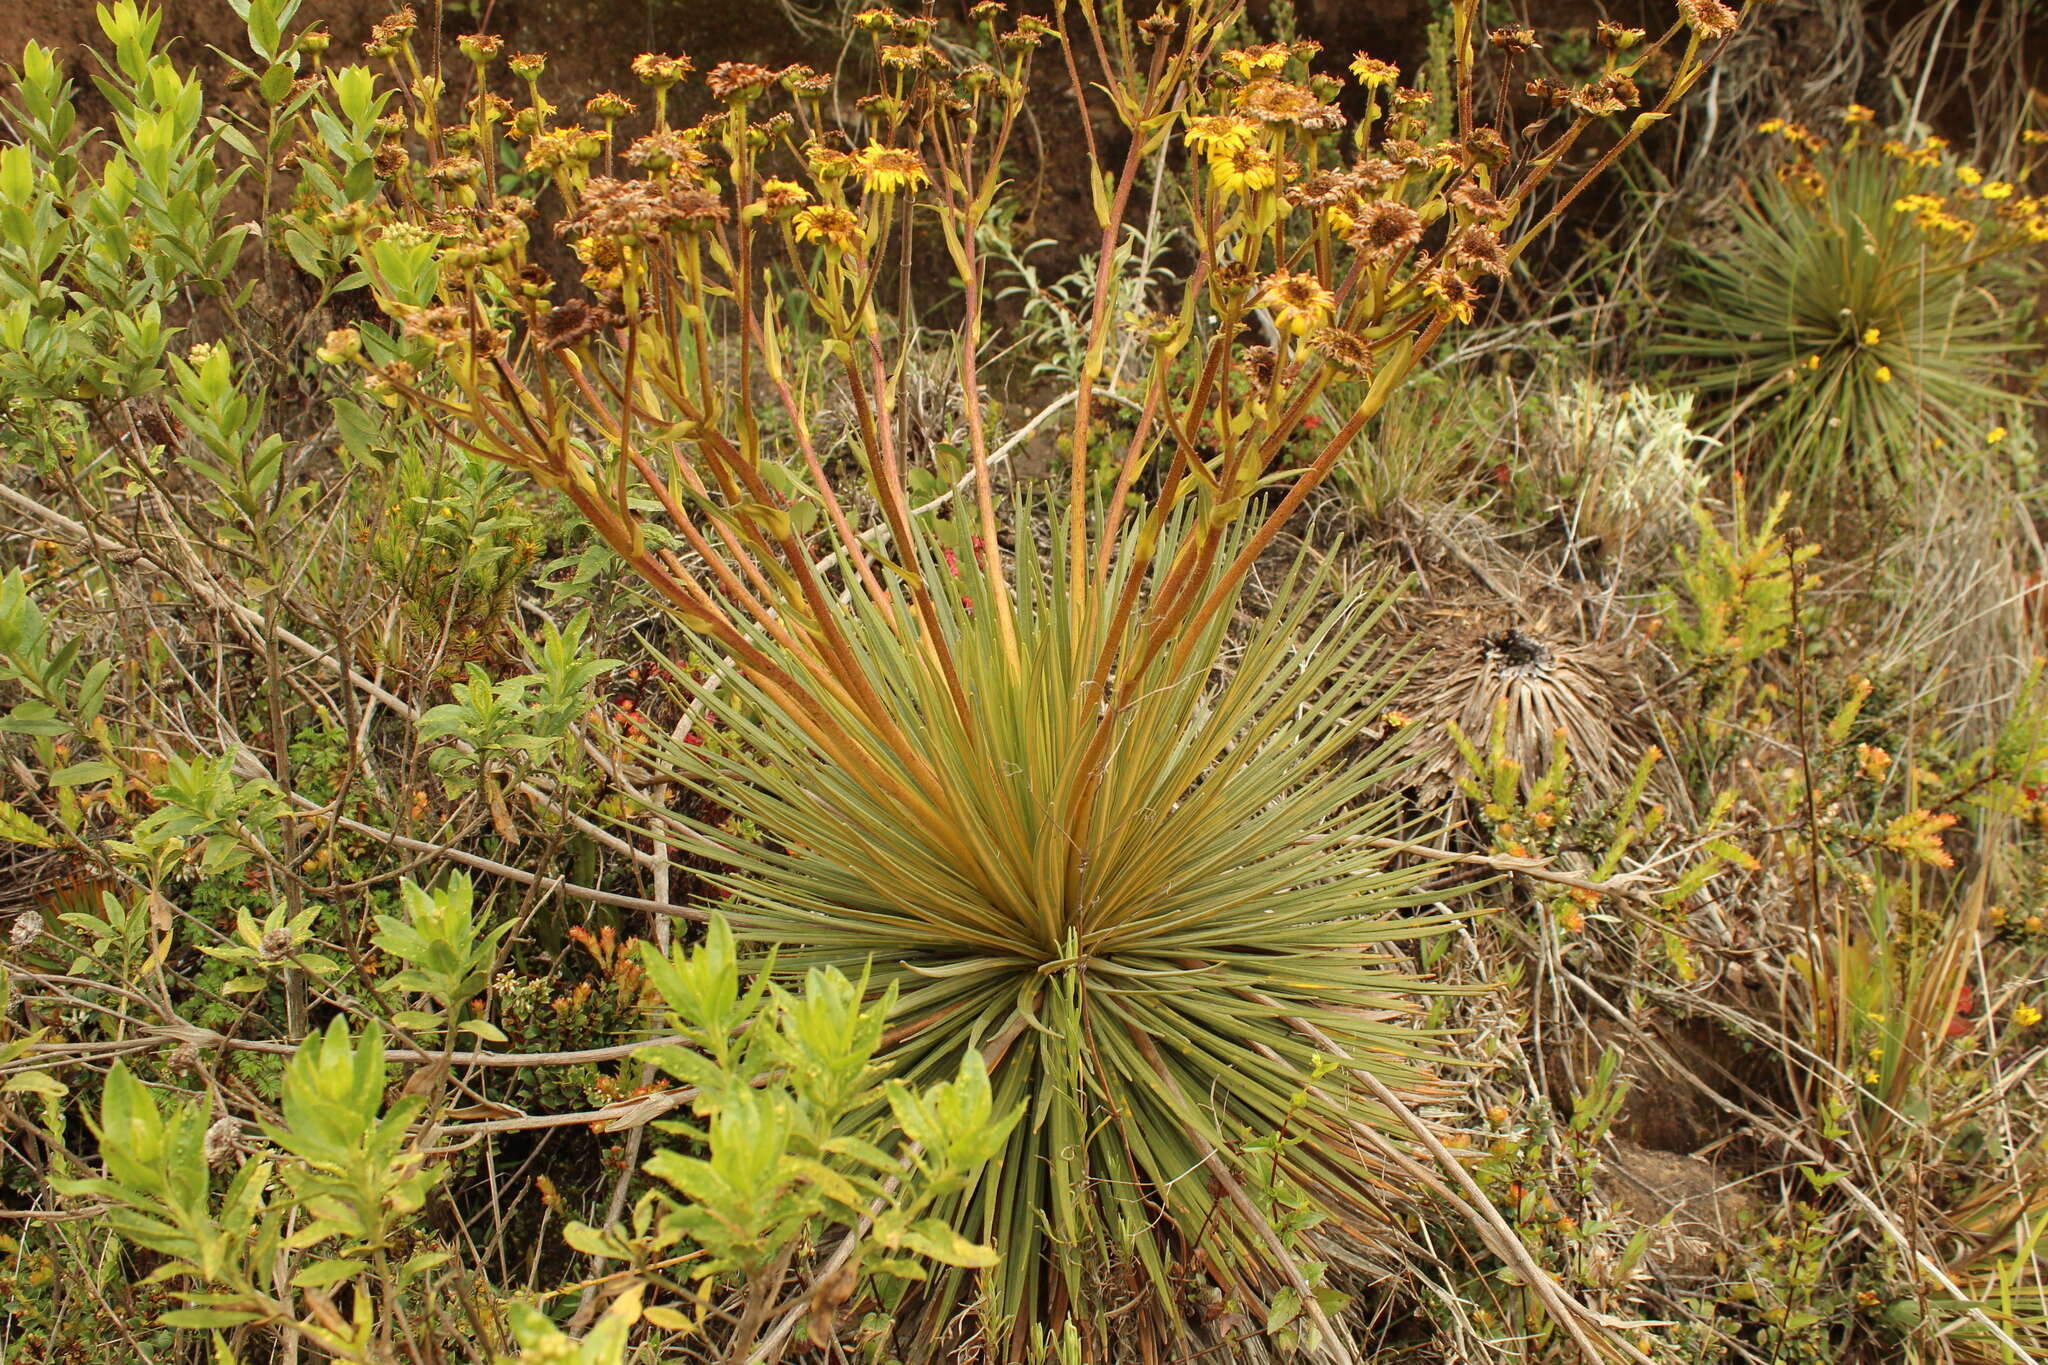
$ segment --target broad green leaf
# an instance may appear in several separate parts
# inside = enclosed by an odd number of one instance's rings
[[[298,1288],[325,1288],[357,1277],[370,1268],[365,1262],[346,1260],[324,1260],[310,1263],[297,1271],[292,1277],[291,1283]]]
[[[31,1071],[17,1074],[0,1084],[0,1093],[30,1093],[53,1099],[60,1099],[69,1093],[69,1087],[47,1073],[39,1071]]]
[[[119,770],[112,764],[98,760],[89,760],[64,767],[51,774],[49,780],[52,786],[77,786],[112,780],[119,776]]]

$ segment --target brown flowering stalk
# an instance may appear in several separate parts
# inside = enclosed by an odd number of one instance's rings
[[[626,143],[636,102],[607,92],[566,125],[539,91],[540,59],[512,57],[528,102],[514,113],[472,100],[467,121],[444,121],[402,12],[376,27],[370,52],[392,61],[409,116],[380,119],[374,162],[391,187],[383,208],[337,209],[384,307],[419,346],[354,349],[380,389],[419,410],[466,450],[519,466],[564,495],[691,625],[794,701],[811,690],[887,729],[827,601],[848,585],[906,630],[916,621],[942,670],[956,674],[918,561],[896,384],[903,352],[879,292],[895,286],[897,315],[915,298],[919,220],[933,224],[962,292],[958,382],[981,554],[1001,545],[981,370],[986,341],[987,236],[1034,49],[1050,38],[1076,79],[1101,239],[1069,430],[1065,557],[1075,595],[1108,582],[1119,556],[1133,556],[1096,687],[1190,641],[1236,594],[1253,562],[1448,326],[1470,322],[1484,295],[1577,194],[1690,89],[1739,19],[1721,0],[1687,0],[1663,37],[1603,29],[1604,71],[1580,87],[1531,86],[1565,122],[1507,131],[1506,73],[1535,38],[1512,28],[1489,35],[1504,74],[1491,125],[1477,121],[1477,0],[1454,6],[1456,87],[1441,94],[1404,87],[1394,66],[1360,53],[1348,69],[1369,103],[1350,131],[1313,42],[1216,52],[1230,4],[1206,0],[1128,29],[1081,3],[1058,30],[985,3],[973,12],[999,62],[964,61],[930,43],[928,22],[871,10],[857,20],[874,38],[879,88],[859,101],[860,134],[829,127],[817,73],[722,61],[704,79],[719,109],[690,129],[669,126],[670,93],[693,73],[689,58],[644,54],[633,69],[653,94],[653,130]],[[1192,154],[1196,263],[1175,314],[1153,325],[1137,423],[1116,459],[1116,497],[1099,519],[1088,495],[1102,390],[1128,381],[1108,373],[1122,235],[1145,168],[1176,134]],[[789,352],[793,303],[823,327],[822,357],[853,407],[860,496],[830,469],[814,428],[816,372]],[[579,299],[535,263],[528,238],[535,205],[492,192],[501,136],[561,200],[546,210],[585,267]],[[1635,73],[1683,40],[1670,84],[1533,225],[1515,221],[1589,128],[1641,104]],[[1281,466],[1282,450],[1329,388],[1364,378],[1364,394],[1306,465]],[[1095,161],[1084,52],[1131,137],[1115,171]],[[807,661],[802,679],[778,675],[746,640],[754,627]],[[1148,571],[1167,518],[1198,520],[1173,563]],[[1244,369],[1245,329],[1270,331],[1275,363]],[[1426,142],[1430,105],[1454,102],[1454,135]],[[431,289],[394,279],[420,251],[433,258]],[[811,567],[827,548],[853,582],[835,587]],[[1192,346],[1196,381],[1177,390],[1165,375]],[[463,49],[481,69],[497,44],[473,37]],[[404,146],[417,135],[432,158],[421,176]],[[1157,495],[1132,509],[1145,470],[1156,470]],[[794,462],[768,450],[771,425],[794,447]],[[999,589],[989,609],[1008,624],[1011,595]],[[660,508],[662,536],[650,541],[645,503]],[[891,548],[886,566],[869,549],[876,529]]]

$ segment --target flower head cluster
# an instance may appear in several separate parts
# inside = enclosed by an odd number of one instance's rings
[[[1925,193],[1912,193],[1895,200],[1892,207],[1894,212],[1912,215],[1921,231],[1931,236],[1948,236],[1967,241],[1976,235],[1977,224],[1950,211],[1944,199],[1939,196]]]
[[[703,229],[726,221],[731,213],[718,199],[692,185],[674,181],[623,181],[602,177],[593,179],[582,194],[579,213],[560,224],[566,234],[588,238],[602,238],[624,243],[646,243],[669,231]]]
[[[1938,137],[1929,137],[1917,147],[1911,147],[1899,140],[1889,140],[1882,144],[1882,150],[1888,155],[1921,169],[1930,169],[1941,165],[1943,152],[1948,148],[1948,140]]]
[[[1779,118],[1765,119],[1756,129],[1762,135],[1780,137],[1803,148],[1810,153],[1820,153],[1828,144],[1804,124]]]

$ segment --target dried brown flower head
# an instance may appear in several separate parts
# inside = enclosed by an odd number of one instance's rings
[[[1482,125],[1474,128],[1465,136],[1459,148],[1461,161],[1467,165],[1499,166],[1507,160],[1510,151],[1506,141],[1494,127]]]
[[[241,1137],[241,1123],[232,1116],[223,1116],[212,1123],[205,1131],[201,1149],[208,1167],[219,1167],[231,1159],[239,1148]]]
[[[999,41],[1004,50],[1014,53],[1030,52],[1054,34],[1054,30],[1042,20],[1032,16],[1023,16],[1018,19],[1016,28],[1004,35]]]
[[[468,327],[461,311],[451,306],[442,305],[415,310],[404,318],[404,331],[433,345],[438,351],[461,344],[467,337]]]
[[[1272,347],[1260,345],[1246,348],[1237,354],[1236,363],[1241,372],[1257,387],[1265,387],[1271,383],[1278,357]]]
[[[625,152],[625,160],[635,167],[654,172],[666,172],[679,169],[686,173],[693,172],[702,167],[706,159],[696,141],[675,130],[665,129],[638,137]]]
[[[515,279],[515,291],[521,298],[538,301],[552,291],[554,282],[551,276],[539,265],[529,262],[520,268]]]
[[[631,64],[632,71],[643,84],[657,90],[667,89],[680,82],[695,68],[688,56],[641,53],[634,58]]]
[[[1417,211],[1405,204],[1388,201],[1379,201],[1363,204],[1356,215],[1356,222],[1348,237],[1350,243],[1371,260],[1384,261],[1397,257],[1411,249],[1420,241],[1425,226]]]
[[[831,76],[819,72],[807,65],[799,63],[789,66],[782,71],[779,78],[785,89],[798,96],[817,96],[830,90],[833,84]]]
[[[935,51],[923,45],[901,44],[885,44],[880,48],[879,59],[883,66],[903,70],[917,70],[929,65],[941,65],[941,60]]]
[[[1399,182],[1407,173],[1404,167],[1383,156],[1362,157],[1353,165],[1352,174],[1361,193],[1366,193]]]
[[[428,179],[437,186],[444,189],[451,189],[474,182],[480,177],[482,169],[481,164],[474,156],[464,155],[447,157],[434,163],[427,171]]]
[[[1416,140],[1408,138],[1391,138],[1382,145],[1382,154],[1405,171],[1427,170],[1434,160],[1429,150]]]
[[[364,45],[364,52],[371,57],[393,57],[417,27],[417,14],[410,6],[404,6],[373,25],[370,38]]]
[[[538,335],[542,346],[550,350],[561,350],[575,345],[598,330],[602,323],[602,316],[583,299],[571,299],[551,309],[539,320]]]
[[[1610,82],[1596,81],[1570,89],[1567,98],[1572,108],[1578,113],[1593,117],[1605,117],[1620,113],[1627,107],[1614,91]]]
[[[1504,207],[1494,193],[1474,180],[1467,177],[1456,184],[1446,196],[1453,207],[1464,211],[1479,219],[1490,219],[1500,216],[1504,211]]]
[[[1283,195],[1292,206],[1320,209],[1346,203],[1358,196],[1363,188],[1356,172],[1327,170],[1315,173],[1299,185],[1289,187]]]
[[[1626,26],[1617,22],[1603,19],[1596,24],[1596,37],[1599,45],[1608,50],[1618,52],[1627,51],[1641,42],[1646,35],[1643,29]]]
[[[1739,23],[1739,15],[1722,0],[1677,0],[1684,21],[1703,39],[1711,41],[1724,38],[1733,32]]]
[[[1355,333],[1334,327],[1325,327],[1310,339],[1310,346],[1332,364],[1355,374],[1370,373],[1376,359],[1368,342]]]
[[[1509,272],[1509,262],[1506,250],[1496,233],[1485,227],[1475,225],[1466,228],[1458,237],[1449,252],[1450,259],[1460,266],[1473,267],[1485,273],[1503,277]]]
[[[777,81],[779,72],[754,63],[729,61],[716,64],[707,77],[707,86],[714,98],[722,100],[747,100]]]

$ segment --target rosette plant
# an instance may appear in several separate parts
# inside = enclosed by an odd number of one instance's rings
[[[2040,245],[2048,239],[2048,204],[1954,161],[1939,137],[1915,145],[1870,137],[1869,109],[1851,109],[1846,134],[1831,140],[1800,125],[1769,119],[1761,130],[1784,154],[1774,174],[1744,185],[1719,240],[1685,249],[1665,352],[1687,364],[1687,375],[1714,401],[1725,432],[1744,424],[1734,449],[1770,488],[1788,490],[1802,511],[1840,493],[1879,505],[1929,472],[1982,456],[2022,382],[2014,357],[2025,353],[2024,300],[2037,283]]]
[[[1026,1106],[1000,1158],[956,1195],[958,1227],[997,1248],[996,1268],[932,1283],[899,1305],[900,1351],[1022,1353],[1034,1330],[1074,1323],[1089,1358],[1180,1353],[1201,1322],[1300,1329],[1342,1354],[1317,1249],[1381,1223],[1397,1095],[1437,1090],[1436,1042],[1410,1025],[1418,983],[1389,947],[1441,926],[1403,913],[1415,886],[1364,839],[1385,817],[1360,796],[1384,764],[1351,748],[1374,693],[1372,604],[1298,572],[1248,631],[1234,631],[1242,589],[1287,523],[1420,360],[1594,176],[1688,91],[1740,18],[1719,0],[1689,0],[1661,38],[1607,24],[1599,73],[1580,86],[1543,85],[1535,123],[1506,97],[1527,30],[1480,31],[1478,0],[1452,4],[1453,82],[1425,92],[1363,53],[1349,66],[1354,96],[1308,42],[1222,50],[1237,7],[1219,0],[1133,9],[1079,0],[1052,26],[987,0],[940,42],[934,18],[865,11],[877,88],[842,107],[816,72],[720,62],[704,73],[712,113],[687,128],[669,121],[693,63],[650,55],[636,64],[653,106],[606,94],[566,121],[541,92],[543,60],[508,56],[523,102],[481,92],[456,109],[399,15],[372,42],[402,87],[387,106],[360,70],[335,72],[302,141],[308,181],[336,187],[302,226],[346,241],[391,325],[336,332],[323,350],[467,451],[519,468],[568,499],[697,639],[732,751],[660,750],[674,779],[713,790],[749,838],[651,810],[649,820],[726,862],[730,924],[785,971],[835,964],[896,995],[886,1059],[912,1079],[950,1074],[967,1048],[983,1052],[1000,1108]],[[1086,102],[1105,93],[1125,134],[1112,148],[1084,106],[1076,120],[1101,233],[1096,294],[1077,382],[1032,424],[1064,423],[1064,502],[1004,511],[993,475],[1024,433],[998,431],[980,369],[992,346],[983,237],[1001,198],[1034,51],[1048,46]],[[964,449],[951,490],[917,506],[911,478],[947,456],[915,441],[900,398],[934,276],[944,281]],[[1185,202],[1197,257],[1183,289],[1143,321],[1114,313],[1128,225],[1153,202]],[[584,293],[542,266],[535,217],[574,248]],[[1575,180],[1552,179],[1591,129],[1615,119],[1608,145]],[[1330,398],[1346,413],[1303,459],[1285,452]],[[541,200],[503,193],[505,139]],[[1653,58],[1668,75],[1648,108],[1635,76]],[[1112,497],[1091,503],[1091,460],[1115,467]],[[496,45],[473,41],[467,51],[489,84]]]

